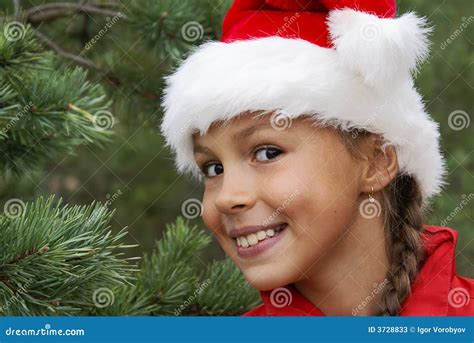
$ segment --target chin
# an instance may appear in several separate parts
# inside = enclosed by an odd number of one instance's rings
[[[281,273],[281,270],[276,269],[272,271],[261,270],[265,267],[257,268],[259,267],[254,267],[247,270],[243,271],[244,276],[249,284],[254,288],[260,291],[271,290],[276,289],[274,288],[282,287],[295,281]]]

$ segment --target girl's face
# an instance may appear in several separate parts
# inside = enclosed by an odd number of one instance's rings
[[[260,290],[268,290],[301,280],[320,263],[350,226],[358,214],[358,201],[360,194],[360,166],[357,160],[350,155],[341,138],[332,128],[314,128],[309,120],[302,117],[292,120],[284,129],[272,124],[270,115],[255,117],[251,113],[234,118],[228,126],[214,124],[204,136],[194,135],[195,157],[196,161],[206,177],[203,199],[203,221],[215,236],[226,253],[235,262],[251,285]],[[246,232],[234,232],[248,226],[262,226]],[[282,224],[283,230],[270,230],[276,224]]]

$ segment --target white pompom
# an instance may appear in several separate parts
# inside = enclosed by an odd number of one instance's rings
[[[418,66],[427,58],[429,51],[428,35],[432,29],[427,26],[426,18],[417,16],[411,12],[405,14],[398,18],[382,18],[366,13],[349,9],[340,9],[329,12],[328,25],[332,41],[343,65],[360,74],[369,86],[380,89],[406,79],[410,72],[416,72]]]

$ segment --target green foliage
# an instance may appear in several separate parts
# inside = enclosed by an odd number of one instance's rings
[[[197,1],[189,0],[184,0],[180,1],[168,0],[157,1],[149,0],[138,2],[134,2],[131,8],[131,16],[133,25],[137,34],[143,37],[149,48],[153,50],[160,60],[164,60],[169,57],[175,60],[181,58],[182,54],[188,50],[193,46],[192,41],[196,41],[205,33],[201,30],[202,26],[189,26],[192,31],[188,40],[182,38],[186,36],[185,25],[194,21],[198,22],[203,20],[203,12]]]
[[[88,81],[86,71],[78,67],[72,69],[64,68],[54,68],[54,55],[43,51],[33,34],[29,26],[25,26],[24,38],[16,40],[6,39],[7,35],[0,35],[0,169],[4,178],[12,173],[20,175],[38,167],[42,162],[55,156],[60,152],[65,153],[73,152],[74,148],[81,144],[100,145],[110,140],[111,130],[100,121],[113,121],[113,117],[107,110],[110,105],[103,88],[98,84],[93,84]],[[4,31],[5,26],[0,24],[0,32]]]
[[[109,223],[114,213],[99,203],[83,206],[61,206],[61,198],[58,202],[52,197],[46,200],[42,198],[24,205],[20,202],[16,210],[11,209],[0,217],[0,297],[0,312],[4,315],[77,315],[84,314],[94,308],[93,295],[95,290],[105,287],[111,287],[129,282],[133,268],[121,256],[120,250],[128,247],[120,242],[126,233],[125,228],[115,234],[111,232]]]
[[[42,198],[13,209],[0,217],[0,247],[0,315],[126,315],[130,316],[169,315],[238,315],[254,307],[259,301],[259,294],[249,286],[236,266],[229,260],[214,262],[208,268],[203,261],[203,251],[212,242],[208,234],[178,217],[175,223],[168,226],[163,238],[156,242],[156,247],[150,255],[146,255],[138,267],[131,262],[139,258],[125,258],[122,250],[130,247],[122,242],[127,232],[125,227],[113,235],[109,224],[114,213],[99,203],[83,206],[66,206],[52,197],[46,200]],[[201,274],[202,264],[207,268],[207,273]]]
[[[115,302],[109,306],[99,309],[96,314],[107,315],[239,315],[249,310],[258,304],[260,298],[258,292],[250,287],[234,263],[228,259],[207,265],[203,259],[203,252],[211,242],[210,237],[202,230],[178,217],[173,225],[168,225],[162,239],[157,242],[155,248],[150,255],[146,255],[142,262],[135,284],[118,287],[114,290]],[[206,273],[201,272],[203,265]]]
[[[246,312],[257,305],[260,301],[259,293],[250,287],[246,280],[242,277],[242,273],[230,259],[226,259],[222,261],[214,262],[208,267],[205,280],[208,280],[209,286],[204,288],[197,300],[197,306],[202,314],[225,315],[239,315]],[[226,293],[219,291],[225,289],[235,289],[236,291]]]
[[[20,39],[12,38],[5,34],[0,34],[0,75],[2,79],[14,79],[21,82],[22,78],[26,76],[33,70],[47,70],[51,68],[51,62],[53,58],[52,53],[45,50],[35,37],[30,27],[26,26],[23,30],[20,26],[20,34],[24,36]],[[8,22],[0,19],[0,26],[1,32],[5,32]]]
[[[134,1],[127,7],[132,29],[141,39],[143,44],[147,46],[149,51],[153,51],[161,62],[170,59],[172,63],[181,59],[191,48],[205,40],[213,39],[220,34],[220,29],[225,11],[230,5],[231,1],[227,0],[209,1],[197,0],[183,0],[179,1],[169,0],[156,1],[152,0]]]

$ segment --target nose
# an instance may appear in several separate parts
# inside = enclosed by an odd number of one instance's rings
[[[252,178],[249,173],[244,173],[241,166],[236,166],[225,171],[222,179],[222,183],[215,201],[215,206],[221,213],[230,215],[233,214],[250,209],[255,205],[256,197],[256,189],[252,181]]]

